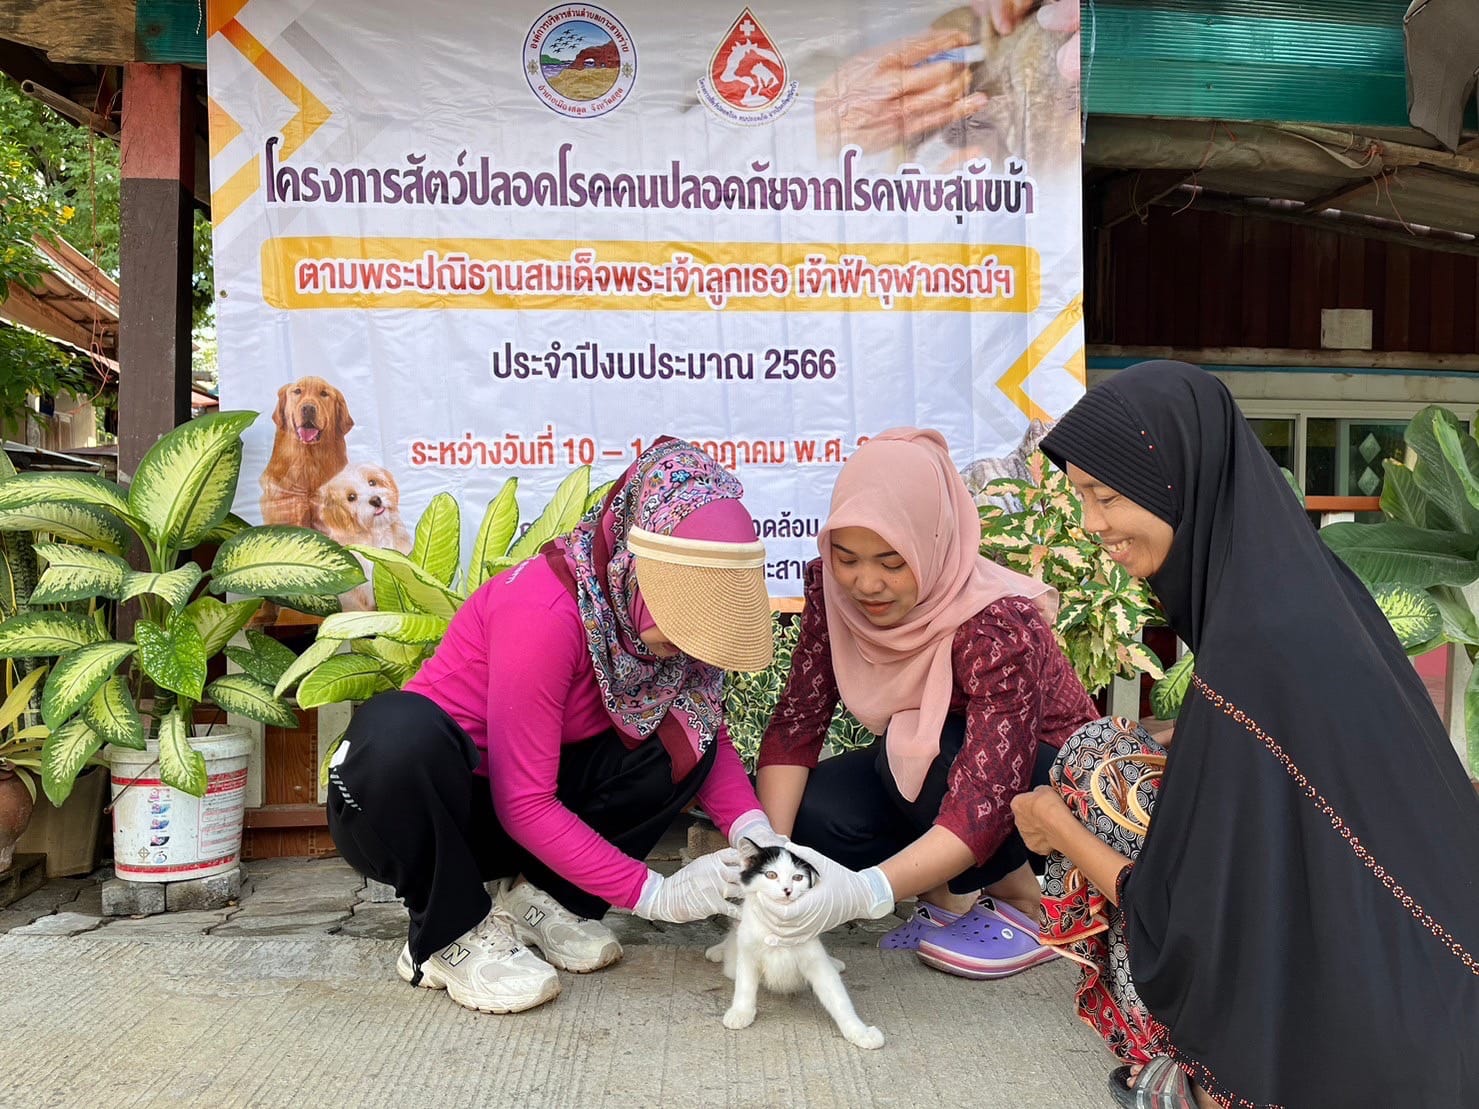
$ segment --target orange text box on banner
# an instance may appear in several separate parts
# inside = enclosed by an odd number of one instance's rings
[[[1041,288],[1040,255],[1033,249],[1016,245],[962,244],[683,243],[577,240],[324,237],[271,238],[262,245],[263,294],[268,305],[282,309],[442,309],[676,311],[928,311],[1028,313],[1038,308]]]

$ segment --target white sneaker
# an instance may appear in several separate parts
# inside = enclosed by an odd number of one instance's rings
[[[493,887],[494,903],[511,917],[514,933],[520,941],[539,948],[545,959],[556,967],[578,973],[586,973],[600,969],[620,959],[623,952],[619,942],[611,931],[597,921],[580,918],[567,910],[552,897],[527,882],[513,887],[511,879],[504,878]]]
[[[419,988],[445,989],[453,1001],[466,1008],[489,1013],[510,1013],[529,1009],[557,997],[561,987],[555,969],[519,943],[512,933],[512,922],[496,904],[482,922],[422,963]],[[415,969],[407,943],[397,962],[397,972],[406,982],[414,981]]]

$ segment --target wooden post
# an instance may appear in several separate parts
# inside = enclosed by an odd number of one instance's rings
[[[162,435],[190,418],[191,350],[192,202],[195,164],[193,76],[181,65],[128,64],[125,68],[121,154],[119,474],[130,479],[143,455]]]

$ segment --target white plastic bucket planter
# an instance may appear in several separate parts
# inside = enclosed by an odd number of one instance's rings
[[[239,729],[217,729],[192,741],[206,761],[207,791],[198,799],[162,783],[159,777],[157,742],[151,740],[147,750],[110,749],[112,783],[114,864],[117,877],[132,881],[169,882],[202,878],[228,870],[239,862],[250,738]]]

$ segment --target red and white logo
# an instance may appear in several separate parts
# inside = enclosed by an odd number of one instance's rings
[[[788,70],[780,50],[747,6],[735,21],[711,57],[708,73],[698,81],[699,96],[709,110],[726,121],[746,125],[769,123],[789,109],[797,96],[798,82],[788,80]]]

